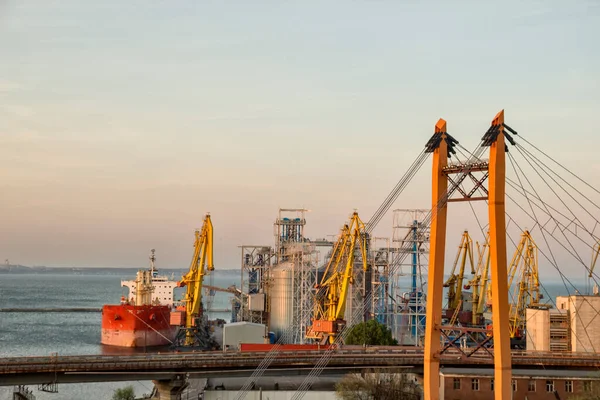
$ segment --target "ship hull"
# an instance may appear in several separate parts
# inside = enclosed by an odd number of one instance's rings
[[[176,333],[176,327],[172,327],[169,320],[170,316],[171,307],[163,306],[104,305],[102,311],[102,324],[101,343],[105,345],[124,347],[141,347],[164,346],[172,343]]]

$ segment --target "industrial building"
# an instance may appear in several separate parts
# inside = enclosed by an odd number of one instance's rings
[[[232,299],[233,322],[244,321],[266,325],[269,335],[283,343],[300,344],[316,341],[315,336],[310,334],[315,313],[315,305],[318,294],[316,288],[324,277],[325,268],[334,256],[336,240],[319,239],[311,240],[305,236],[306,209],[280,209],[274,224],[274,245],[241,245],[241,291]],[[357,247],[353,255],[352,284],[347,286],[347,299],[342,313],[351,324],[374,318],[389,327],[401,345],[421,345],[424,336],[426,300],[421,274],[425,272],[421,265],[427,265],[428,241],[428,228],[422,222],[429,210],[415,210],[397,209],[394,213],[392,238],[365,236],[366,261]],[[393,261],[398,267],[394,273],[390,273],[390,265]]]
[[[578,352],[596,353],[600,352],[600,295],[584,295],[578,294],[567,296],[560,296],[556,298],[557,309],[537,309],[531,308],[527,309],[527,351]]]
[[[272,340],[290,344],[314,343],[320,339],[311,329],[316,316],[318,289],[327,265],[334,256],[336,241],[323,239],[311,240],[305,234],[307,209],[279,209],[274,225],[274,245],[241,245],[241,290],[233,300],[234,321],[244,321],[265,327],[261,340],[248,338],[247,343],[267,343]],[[347,286],[347,297],[342,314],[349,325],[374,318],[389,327],[399,344],[421,346],[424,338],[426,299],[422,275],[427,262],[429,234],[423,223],[428,210],[409,210],[399,209],[394,211],[392,238],[366,236],[366,267],[358,247],[354,250],[352,284]],[[530,351],[547,351],[600,352],[600,337],[593,329],[600,306],[600,296],[575,295],[556,298],[556,310],[540,300],[537,247],[528,231],[524,231],[511,262],[508,273],[513,302],[510,311],[511,344]],[[490,315],[489,259],[487,238],[473,250],[474,242],[464,231],[465,240],[459,251],[450,277],[444,285],[449,289],[445,323],[464,327],[485,328]],[[467,280],[466,274],[469,267],[473,276]],[[232,342],[229,346],[238,346]]]
[[[222,346],[224,350],[230,349],[234,350],[238,350],[241,343],[264,343],[268,338],[268,333],[265,325],[242,321],[243,322],[230,323],[223,326],[223,341]]]
[[[573,396],[590,392],[599,384],[600,374],[596,371],[541,370],[532,370],[512,369],[512,376],[513,400],[543,400],[568,399]],[[451,400],[487,400],[494,397],[494,370],[478,368],[442,368],[440,372],[440,399]]]

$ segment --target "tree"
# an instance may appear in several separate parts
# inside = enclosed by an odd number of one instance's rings
[[[118,389],[116,389],[114,394],[113,395],[112,400],[135,400],[135,395],[133,386],[126,386],[126,387]]]
[[[588,390],[584,390],[581,394],[571,396],[566,399],[571,400],[600,400],[600,387],[599,382],[595,381],[593,382],[585,382],[590,386]]]
[[[404,373],[385,373],[378,371],[372,371],[362,374],[349,374],[336,384],[336,393],[337,397],[343,400],[416,400],[420,399],[420,389],[414,378]]]
[[[384,325],[375,320],[368,320],[370,321],[360,323],[352,327],[345,340],[345,343],[351,345],[398,345],[397,340],[393,339],[391,331]]]

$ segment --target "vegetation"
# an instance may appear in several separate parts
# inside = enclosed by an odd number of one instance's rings
[[[344,343],[351,345],[398,345],[397,340],[393,339],[391,330],[384,325],[375,320],[368,320],[370,321],[360,323],[352,327]]]
[[[585,391],[582,393],[572,396],[568,397],[568,400],[600,400],[600,388],[598,388],[600,382],[593,382],[593,386],[592,386],[591,390]]]
[[[347,374],[341,381],[336,384],[336,396],[343,400],[419,400],[421,390],[415,380],[408,375],[403,373],[383,373],[379,371],[372,371],[361,375],[357,374]]]
[[[133,386],[126,386],[126,387],[118,389],[116,389],[114,394],[113,395],[112,400],[135,400],[135,395]]]

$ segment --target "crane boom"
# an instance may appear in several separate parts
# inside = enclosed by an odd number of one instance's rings
[[[462,293],[464,278],[465,268],[468,260],[471,270],[471,274],[475,274],[473,258],[473,243],[468,231],[464,230],[454,263],[452,271],[448,280],[444,283],[444,287],[449,287],[448,296],[448,313],[447,315],[450,319],[453,315],[455,310],[461,307],[462,303]],[[460,262],[460,265],[458,273],[455,272]]]
[[[539,289],[538,260],[538,250],[536,245],[531,236],[529,231],[525,230],[522,235],[510,265],[508,273],[509,283],[509,289],[516,276],[518,279],[513,288],[513,301],[510,305],[510,312],[509,316],[510,326],[509,330],[511,338],[520,337],[524,334],[526,311],[527,307],[538,307],[545,306],[540,303],[541,297]]]
[[[317,292],[312,326],[307,333],[306,337],[321,340],[328,339],[330,343],[335,343],[336,334],[345,326],[344,318],[349,289],[354,280],[353,273],[355,258],[355,253],[358,247],[361,253],[363,270],[368,271],[366,242],[367,236],[364,223],[360,219],[358,214],[354,212],[349,224],[345,224],[338,239],[335,244],[332,254],[320,283],[316,286]]]
[[[213,257],[213,228],[210,215],[206,214],[201,230],[195,230],[194,253],[190,264],[189,271],[184,275],[178,283],[178,287],[186,287],[186,291],[184,299],[184,304],[186,317],[185,328],[185,338],[184,345],[189,346],[196,344],[198,331],[202,331],[203,318],[202,295],[203,280],[205,275],[207,275],[214,270]]]
[[[489,270],[490,263],[489,244],[489,233],[488,231],[484,244],[480,245],[477,241],[477,248],[478,260],[475,275],[469,282],[466,288],[473,287],[472,310],[473,310],[471,323],[474,325],[479,325],[483,323],[483,314],[485,310],[486,300],[489,300],[488,294]]]

